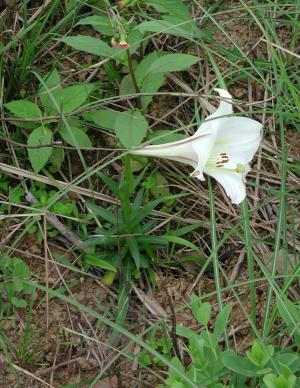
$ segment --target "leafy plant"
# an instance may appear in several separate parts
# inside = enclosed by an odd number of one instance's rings
[[[95,89],[96,85],[86,84],[79,84],[66,87],[62,86],[59,74],[55,68],[42,80],[39,92],[39,103],[28,101],[30,100],[12,100],[4,105],[19,121],[11,121],[15,126],[26,129],[29,133],[27,140],[28,147],[28,156],[34,171],[39,172],[50,160],[53,172],[58,171],[62,163],[64,154],[62,148],[54,148],[53,144],[59,137],[65,141],[68,145],[72,146],[76,149],[85,148],[90,148],[92,143],[89,137],[81,126],[80,121],[70,115],[85,103],[86,103],[91,92]],[[60,114],[68,114],[71,116],[60,122]],[[53,117],[47,120],[48,115]],[[27,119],[23,121],[19,119]]]
[[[159,236],[148,233],[157,225],[158,221],[154,219],[149,218],[155,208],[163,202],[162,198],[151,201],[144,205],[145,192],[143,188],[139,189],[134,196],[135,191],[144,176],[145,170],[140,173],[138,177],[134,179],[127,169],[127,173],[123,174],[119,183],[107,176],[101,173],[101,178],[118,198],[121,204],[113,209],[106,209],[98,205],[92,203],[88,203],[88,207],[98,218],[102,226],[97,228],[94,232],[83,244],[84,247],[94,248],[93,255],[89,254],[87,259],[89,264],[95,265],[115,272],[119,272],[122,278],[127,281],[133,277],[139,277],[142,269],[144,269],[151,272],[151,262],[155,260],[155,250],[158,249],[166,248],[168,243],[166,236]],[[176,196],[169,196],[173,198]]]
[[[27,306],[27,302],[24,296],[30,294],[28,295],[32,295],[35,291],[34,285],[29,285],[28,282],[31,276],[31,272],[28,266],[22,259],[15,257],[10,257],[2,257],[0,261],[0,314],[2,317],[5,312],[8,315],[10,315],[15,307],[20,308],[24,308]]]
[[[173,358],[172,361],[173,366],[180,371],[185,373],[195,382],[196,386],[217,387],[224,387],[225,381],[230,381],[230,387],[246,386],[247,382],[250,378],[255,385],[258,381],[260,386],[265,386],[269,388],[289,387],[288,386],[294,387],[299,380],[296,376],[300,370],[300,358],[297,353],[286,351],[271,345],[267,345],[258,340],[254,340],[252,344],[251,350],[246,352],[246,357],[239,356],[231,349],[222,350],[220,343],[221,336],[225,332],[231,311],[231,304],[227,304],[224,308],[217,316],[215,322],[213,331],[208,330],[208,323],[211,318],[211,305],[207,302],[202,302],[200,297],[192,295],[190,303],[193,314],[197,321],[203,328],[199,333],[181,326],[177,326],[177,335],[186,339],[188,343],[187,350],[190,361],[187,369],[178,358]],[[175,371],[170,369],[168,378],[166,380],[166,387],[171,388],[188,388],[188,386],[182,378]]]

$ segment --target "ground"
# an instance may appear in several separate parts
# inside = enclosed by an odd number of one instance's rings
[[[0,352],[0,387],[12,386],[31,387],[60,387],[86,381],[79,386],[86,387],[102,372],[109,371],[110,377],[94,383],[96,388],[158,387],[166,373],[167,369],[156,365],[141,369],[135,358],[141,351],[140,347],[118,335],[112,345],[110,339],[113,333],[111,329],[72,305],[37,290],[32,310],[15,309],[14,314],[1,320],[0,329],[5,332],[8,352]],[[174,323],[199,331],[201,328],[186,305],[193,293],[204,295],[213,307],[213,316],[208,326],[212,327],[219,309],[212,268],[202,273],[197,264],[180,262],[180,256],[189,249],[179,252],[176,265],[155,267],[156,286],[152,291],[143,279],[139,281],[136,288],[131,294],[126,326],[132,333],[141,334],[152,325],[166,317],[170,332]],[[52,258],[58,253],[73,262],[78,259],[70,247],[70,243],[60,235],[48,239],[49,251],[46,256],[44,243],[39,242],[36,235],[27,234],[19,240],[15,248],[16,254],[25,260],[37,279],[51,289],[61,287],[76,301],[109,319],[114,318],[118,310],[118,284],[104,285],[97,270],[75,272]],[[229,335],[237,353],[242,354],[249,349],[253,339],[249,318],[252,309],[245,249],[242,240],[233,235],[223,244],[219,253],[219,259],[222,264],[222,288],[230,285],[223,294],[223,303],[233,303],[233,310],[229,324]],[[276,161],[280,155],[279,140],[270,130],[265,136],[259,153],[252,166],[250,177],[257,185],[248,187],[251,211],[257,206],[258,198],[265,203],[251,218],[251,230],[254,236],[267,237],[275,235],[280,205],[279,200],[268,203],[268,193],[258,187],[259,183],[280,191],[280,170]],[[269,53],[258,23],[247,17],[245,11],[235,10],[238,1],[225,1],[221,9],[207,25],[213,27],[217,23],[227,31],[225,35],[221,28],[213,30],[214,45],[226,46],[229,53],[238,45],[248,57],[267,60]],[[199,232],[190,236],[203,247],[203,259],[209,256],[210,223],[207,190],[207,182],[200,184],[197,180],[185,180],[188,168],[160,161],[156,165],[163,174],[169,174],[168,184],[170,188],[185,188],[194,196],[178,203],[182,207],[181,217],[191,223],[204,220]],[[183,104],[174,114],[173,108],[178,102],[177,96],[155,96],[148,113],[153,129],[182,126],[192,120],[194,107],[192,103]],[[272,103],[274,96],[268,95],[261,84],[253,81],[239,81],[238,76],[236,82],[228,88],[238,102],[234,108],[248,110],[243,103],[257,102],[261,108],[267,99]],[[217,237],[220,241],[223,235],[231,232],[235,220],[241,217],[236,208],[229,202],[221,188],[214,183],[216,194],[215,204],[217,219]],[[202,58],[204,85],[200,93],[206,93],[216,76],[204,49],[190,45],[187,51]],[[262,327],[268,282],[264,279],[256,282],[256,328]],[[300,158],[300,135],[292,128],[287,127],[288,161],[292,162]],[[185,91],[188,86],[195,83],[197,68],[180,78],[182,89],[169,78],[162,91]],[[268,244],[256,244],[254,248],[255,253],[263,263],[267,263],[273,253]],[[299,206],[296,198],[289,200],[287,218],[299,224]],[[281,48],[288,48],[291,32],[288,26],[277,26]],[[216,56],[216,64],[222,74],[231,72],[230,63]],[[76,65],[97,63],[93,56],[81,54],[76,57]],[[74,177],[83,171],[76,155],[70,162]],[[272,118],[258,113],[255,118],[262,121],[267,129],[273,128]],[[287,187],[293,188],[300,182],[296,172],[287,177]],[[74,63],[66,59],[60,66],[60,70],[66,74],[70,74]],[[84,82],[89,74],[86,70],[70,76],[73,81]],[[5,227],[2,232],[2,238],[6,245],[10,244],[14,235]],[[110,170],[113,176],[118,176],[123,167],[116,161]],[[108,136],[101,140],[106,147],[115,147],[115,140]],[[203,9],[191,6],[194,18],[203,17]],[[95,178],[94,184],[97,191],[107,193],[107,188],[101,187],[101,181]],[[91,165],[99,159],[91,151],[85,159]],[[169,47],[175,42],[170,37],[168,42],[157,40],[158,45]],[[99,70],[92,81],[102,80],[105,73]],[[261,269],[255,266],[255,278],[262,279]],[[87,34],[95,34],[90,28],[78,27]],[[173,173],[180,170],[182,178],[175,178]],[[299,290],[296,284],[292,292],[299,296]],[[180,342],[180,348],[184,358],[184,343]],[[15,230],[13,221],[9,226],[10,230]],[[12,373],[11,363],[15,368],[15,374]]]

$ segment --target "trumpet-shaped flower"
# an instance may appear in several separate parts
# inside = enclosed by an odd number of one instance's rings
[[[252,159],[259,146],[261,137],[261,123],[245,117],[233,117],[232,98],[232,97],[226,90],[220,89],[216,89],[222,99],[217,110],[205,119],[193,136],[179,141],[157,145],[151,145],[135,150],[131,150],[131,154],[154,157],[158,157],[181,162],[192,166],[194,169],[190,176],[196,177],[200,180],[205,180],[203,173],[213,177],[221,184],[233,203],[238,204],[242,202],[246,195],[245,180],[246,175],[250,170],[249,163]]]

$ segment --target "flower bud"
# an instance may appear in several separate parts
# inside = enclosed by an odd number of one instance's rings
[[[118,46],[118,44],[115,39],[116,38],[112,37],[111,42],[111,46],[114,47]]]
[[[118,46],[122,48],[128,48],[129,46],[129,45],[125,40],[124,42],[123,40],[119,42]]]

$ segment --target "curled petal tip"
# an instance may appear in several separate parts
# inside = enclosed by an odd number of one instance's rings
[[[220,97],[231,99],[232,99],[232,95],[226,90],[221,88],[214,88],[215,91],[219,93]]]

